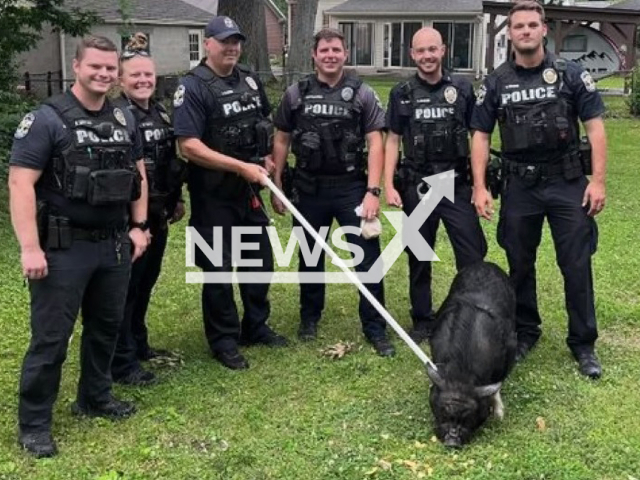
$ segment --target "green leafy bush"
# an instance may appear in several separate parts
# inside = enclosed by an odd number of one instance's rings
[[[16,93],[0,91],[0,178],[4,180],[7,177],[9,157],[14,133],[17,127],[24,115],[33,109],[36,104],[34,100]]]

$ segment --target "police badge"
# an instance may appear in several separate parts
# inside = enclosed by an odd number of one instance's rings
[[[456,102],[457,98],[457,92],[456,88],[452,86],[449,86],[445,89],[444,94],[445,99],[449,104],[453,104]]]
[[[342,89],[341,93],[341,97],[344,101],[348,102],[349,101],[353,98],[354,90],[350,87],[346,87]]]
[[[549,84],[555,84],[558,78],[557,72],[552,68],[548,68],[546,69],[545,69],[542,75],[545,82]]]
[[[113,110],[113,114],[116,119],[122,126],[126,126],[127,124],[125,117],[123,113],[118,107]]]
[[[35,119],[35,115],[32,113],[27,113],[18,126],[14,134],[14,139],[21,139],[25,137],[28,133]]]
[[[252,77],[248,76],[247,78],[246,76],[246,82],[250,88],[254,90],[258,90],[258,86],[256,82]]]
[[[171,120],[167,113],[162,111],[159,112],[161,117],[166,123],[171,124]]]
[[[593,92],[596,90],[596,86],[594,81],[592,77],[588,71],[583,71],[580,77],[584,84],[588,92]]]
[[[176,90],[174,94],[173,105],[175,108],[179,107],[183,104],[184,98],[185,89],[184,85],[179,85]]]

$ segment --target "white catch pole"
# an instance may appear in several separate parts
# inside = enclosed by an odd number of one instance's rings
[[[265,176],[266,182],[265,184],[287,208],[314,239],[341,269],[351,281],[370,302],[385,320],[394,330],[398,335],[424,364],[429,364],[433,369],[437,370],[436,366],[422,350],[371,293],[354,272],[347,267],[342,260],[313,228],[296,208],[276,186],[269,178]]]

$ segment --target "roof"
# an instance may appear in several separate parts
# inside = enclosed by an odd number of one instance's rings
[[[610,8],[623,9],[634,10],[639,10],[640,12],[640,0],[624,0],[624,1],[610,5],[609,9]]]
[[[265,5],[272,10],[277,17],[281,20],[286,21],[286,16],[280,9],[273,0],[265,0]]]
[[[127,20],[140,23],[176,24],[191,25],[205,25],[211,19],[211,13],[181,0],[135,0],[127,3],[131,8]],[[107,23],[123,23],[123,20],[118,0],[66,0],[64,4],[65,8],[80,8],[87,11],[93,11]]]
[[[213,15],[217,15],[218,5],[218,0],[183,0],[184,2],[192,5],[198,8],[206,11]]]
[[[395,13],[402,13],[406,14],[415,13],[482,13],[483,8],[482,4],[482,0],[431,0],[427,1],[423,0],[347,0],[347,1],[325,11],[325,13],[336,14],[356,13],[360,14]]]

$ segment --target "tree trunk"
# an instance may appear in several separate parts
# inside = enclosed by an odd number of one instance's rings
[[[268,51],[266,28],[265,7],[264,0],[219,0],[218,7],[218,15],[223,15],[232,18],[238,25],[242,33],[246,35],[247,39],[244,45],[244,61],[253,69],[259,73],[260,78],[264,81],[268,81],[274,78],[271,68]]]
[[[291,37],[289,40],[289,54],[287,64],[287,70],[288,76],[287,83],[291,83],[298,80],[300,77],[313,71],[313,64],[311,54],[313,46],[313,35],[315,31],[315,20],[317,12],[318,0],[295,0],[291,5]]]

